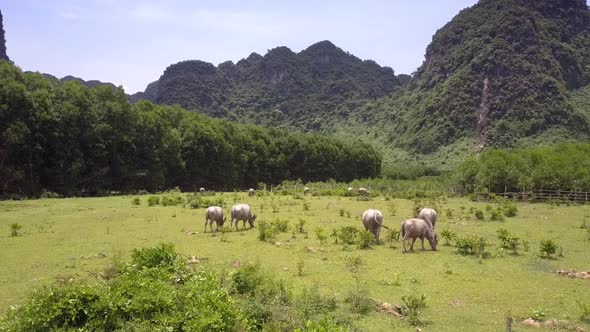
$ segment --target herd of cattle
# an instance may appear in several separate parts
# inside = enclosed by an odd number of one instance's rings
[[[410,249],[412,252],[415,241],[419,238],[421,241],[422,250],[425,250],[424,245],[424,239],[428,240],[433,251],[436,251],[436,247],[438,243],[438,238],[434,231],[437,218],[437,214],[435,210],[430,208],[423,208],[420,212],[417,218],[406,219],[402,222],[398,237],[402,236],[402,252],[406,253],[406,241],[411,240]],[[230,228],[235,225],[236,230],[239,230],[239,221],[243,221],[243,228],[246,228],[246,221],[253,229],[256,216],[248,204],[237,204],[231,207],[230,216]],[[361,218],[364,228],[375,236],[378,244],[381,227],[388,229],[383,223],[383,215],[381,211],[374,209],[368,209],[362,213]],[[227,221],[222,208],[218,206],[211,206],[207,208],[205,218],[205,232],[207,232],[207,224],[213,233],[213,222],[216,222],[216,232]],[[368,195],[369,191],[364,188],[359,188],[359,195]],[[255,195],[254,189],[249,189],[247,194],[251,197]],[[304,193],[308,193],[310,188],[304,187]],[[205,188],[201,188],[202,193]],[[354,188],[348,188],[349,191]]]

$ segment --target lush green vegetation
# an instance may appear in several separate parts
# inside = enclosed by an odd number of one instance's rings
[[[190,108],[235,120],[322,133],[374,143],[385,156],[386,166],[433,166],[439,169],[452,169],[459,160],[484,147],[517,147],[539,143],[588,140],[590,136],[590,111],[587,88],[590,78],[590,12],[584,0],[558,1],[483,0],[460,12],[453,20],[437,31],[427,48],[425,61],[413,76],[394,76],[392,71],[368,61],[361,61],[326,41],[318,43],[297,54],[284,47],[275,48],[263,56],[254,53],[236,64],[229,62],[216,66],[197,61],[183,62],[169,67],[159,80],[146,89],[145,98],[161,103],[180,103]]]
[[[476,157],[469,158],[458,168],[455,175],[458,184],[468,193],[485,190],[492,192],[516,191],[555,190],[590,191],[590,144],[562,144],[559,145],[508,150],[489,150]]]
[[[6,49],[5,32],[3,28],[3,20],[2,13],[0,10],[0,60],[9,60],[9,57],[7,56]]]
[[[331,331],[339,327],[349,330],[378,331],[392,330],[415,331],[414,323],[425,331],[456,331],[458,326],[471,331],[492,331],[503,329],[507,314],[514,318],[515,325],[524,318],[559,319],[561,328],[575,330],[576,325],[587,329],[589,281],[559,276],[555,270],[587,270],[588,235],[580,226],[588,207],[519,203],[517,215],[493,222],[492,212],[503,207],[504,203],[478,203],[463,199],[430,198],[416,201],[373,197],[366,201],[336,196],[329,197],[288,195],[260,190],[254,198],[244,193],[209,194],[203,197],[220,202],[226,212],[232,204],[244,202],[251,205],[258,216],[253,230],[203,233],[205,208],[190,209],[191,195],[174,192],[153,195],[8,201],[0,201],[0,250],[3,254],[3,267],[0,271],[0,314],[7,314],[1,320],[0,329],[29,330],[45,322],[48,327],[133,330],[179,329],[182,324],[197,330],[239,327],[317,331]],[[396,230],[403,219],[413,215],[415,206],[435,206],[439,214],[436,232],[448,234],[449,246],[439,245],[437,252],[428,251],[402,254],[400,243],[382,230],[382,244],[367,243],[362,234],[361,212],[370,207],[384,211],[384,224]],[[400,320],[379,308],[380,301],[401,306],[406,319]],[[160,201],[183,199],[181,204],[148,206],[148,199],[154,195]],[[264,220],[270,229],[262,240],[259,226]],[[18,236],[12,237],[10,224],[21,224]],[[484,221],[475,217],[475,211],[483,211]],[[395,217],[390,214],[392,205],[396,207]],[[139,197],[139,206],[132,202]]]
[[[89,89],[75,82],[62,82],[46,79],[40,74],[26,73],[6,62],[1,62],[0,68],[0,196],[14,195],[18,196],[39,195],[44,190],[64,195],[97,195],[104,191],[161,190],[177,186],[187,190],[195,190],[201,187],[231,189],[255,185],[260,182],[277,183],[286,179],[301,179],[305,181],[317,181],[331,178],[341,181],[350,181],[356,178],[379,176],[381,167],[381,157],[371,146],[358,142],[342,142],[335,139],[308,134],[294,133],[248,125],[240,125],[224,120],[217,120],[187,111],[177,106],[159,106],[143,101],[131,106],[122,90],[104,86]]]

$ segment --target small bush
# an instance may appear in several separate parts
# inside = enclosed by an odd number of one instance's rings
[[[490,220],[493,221],[504,221],[504,215],[501,209],[498,208],[491,211]]]
[[[306,320],[312,317],[332,312],[337,309],[337,302],[334,295],[324,295],[320,292],[318,284],[304,288],[301,293],[296,299],[296,304],[297,311],[301,313]],[[312,331],[324,331],[322,330],[309,330]]]
[[[271,224],[278,232],[285,233],[289,231],[289,220],[285,219],[274,219]]]
[[[402,296],[402,300],[404,304],[403,310],[405,315],[407,318],[409,323],[414,326],[421,324],[421,315],[423,310],[427,307],[426,302],[426,297],[423,293],[420,297],[411,294],[407,296]]]
[[[133,249],[131,257],[133,265],[140,269],[151,268],[159,268],[174,269],[179,262],[178,259],[178,254],[175,252],[173,243],[163,243],[153,247],[138,249]]]
[[[15,237],[19,235],[18,233],[21,228],[22,230],[22,225],[21,225],[17,223],[13,223],[9,225],[10,227],[11,233],[11,237]]]
[[[482,210],[478,209],[476,211],[475,209],[474,215],[477,220],[483,220],[485,219],[484,214],[484,212]]]
[[[508,230],[501,228],[497,230],[497,236],[500,241],[500,244],[501,248],[513,250],[512,251],[513,256],[518,254],[518,250],[521,245],[520,238],[510,233]]]
[[[140,198],[137,197],[132,200],[132,205],[138,206],[141,205],[141,201]]]
[[[588,323],[590,323],[590,303],[583,303],[579,302],[578,305],[579,308],[581,313],[580,318],[581,321]]]
[[[363,230],[358,233],[358,245],[360,249],[366,249],[371,248],[372,243],[375,239],[374,235],[369,232],[370,231]]]
[[[344,209],[340,209],[339,212],[339,214],[342,218],[344,216],[345,212],[345,210]]]
[[[40,197],[44,199],[52,199],[59,198],[62,196],[57,193],[45,190],[46,189],[43,189],[41,194]]]
[[[503,212],[506,217],[513,217],[517,215],[518,211],[517,205],[513,202],[507,201],[503,204],[502,208]]]
[[[227,242],[227,234],[231,231],[230,227],[226,226],[222,226],[220,229],[221,234],[220,241],[223,242]]]
[[[346,211],[346,217],[350,219],[351,217],[351,212],[350,211]]]
[[[462,237],[458,237],[455,242],[456,244],[457,252],[462,255],[471,255],[475,256],[479,258],[485,258],[489,256],[489,253],[485,250],[488,244],[485,238],[479,236],[471,235],[473,236]]]
[[[304,201],[303,204],[303,211],[310,211],[310,203],[306,201]]]
[[[390,216],[396,216],[397,212],[397,210],[396,206],[392,203],[388,205],[388,211]]]
[[[301,259],[299,260],[298,260],[296,265],[297,275],[301,277],[302,276],[304,275],[304,268],[305,264],[303,260]]]
[[[258,238],[260,241],[267,242],[274,242],[275,239],[278,234],[278,230],[273,224],[269,223],[264,220],[260,220],[258,224],[258,232],[259,230]]]
[[[386,239],[389,243],[389,247],[392,248],[394,248],[394,241],[397,241],[398,236],[399,232],[397,229],[393,228],[392,228],[387,232],[386,237]]]
[[[338,238],[343,242],[341,243],[351,245],[356,243],[357,241],[357,236],[359,232],[359,228],[352,226],[342,226],[338,231]]]
[[[449,208],[445,210],[446,216],[447,218],[452,219],[454,215],[454,210],[453,210]]]
[[[324,233],[324,229],[320,227],[318,227],[315,229],[315,233],[318,240],[320,241],[321,245],[324,245],[324,243],[327,237]]]
[[[558,246],[553,240],[542,240],[540,243],[539,253],[540,251],[540,257],[545,258],[549,258],[553,257],[553,256],[556,252],[557,254]]]
[[[368,313],[375,307],[375,303],[370,296],[369,290],[363,287],[359,287],[352,290],[347,294],[344,301],[350,305],[350,310],[352,313],[359,314],[363,315]]]
[[[441,237],[443,238],[445,247],[446,246],[450,246],[452,241],[457,237],[457,234],[449,229],[446,229],[441,232]]]
[[[299,233],[303,233],[305,232],[304,227],[305,223],[306,225],[306,220],[299,218],[298,224],[297,225],[297,229]]]
[[[155,206],[160,204],[160,198],[157,196],[150,196],[148,199],[148,206]]]

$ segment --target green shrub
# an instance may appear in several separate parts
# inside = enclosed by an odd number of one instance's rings
[[[148,199],[148,206],[152,206],[159,205],[160,203],[160,198],[157,196],[150,196]]]
[[[289,220],[287,219],[276,219],[271,222],[271,226],[275,228],[278,232],[285,233],[289,231]]]
[[[300,217],[297,226],[297,228],[298,232],[303,233],[305,233],[304,226],[305,225],[307,221],[301,218]]]
[[[500,241],[500,244],[501,248],[513,250],[512,251],[513,256],[518,254],[518,250],[521,245],[521,243],[520,238],[510,233],[508,230],[501,228],[497,230],[497,236]]]
[[[421,318],[422,311],[427,307],[426,302],[426,296],[423,294],[419,297],[412,294],[406,296],[402,296],[403,306],[403,311],[408,320],[409,323],[414,326],[420,325],[422,321]]]
[[[320,241],[321,245],[324,245],[325,241],[327,237],[324,233],[324,229],[322,227],[318,227],[315,229],[315,233],[318,240]]]
[[[338,238],[343,242],[341,243],[351,245],[356,243],[357,241],[357,236],[360,230],[357,227],[353,226],[342,226],[338,231]]]
[[[19,235],[18,233],[21,228],[22,230],[22,225],[21,225],[17,223],[13,223],[9,225],[11,232],[11,237],[15,237]]]
[[[136,205],[137,206],[141,205],[141,201],[140,198],[137,197],[132,200],[132,205]]]
[[[489,253],[485,250],[488,244],[485,238],[480,236],[471,235],[466,237],[457,237],[455,241],[455,245],[459,254],[464,255],[471,255],[475,256],[479,258],[485,258],[489,256]]]
[[[314,321],[308,320],[305,324],[305,328],[298,328],[293,331],[297,332],[343,332],[347,330],[342,327],[338,326],[337,324],[326,318],[319,321]]]
[[[196,209],[201,208],[206,208],[210,206],[217,206],[224,207],[224,202],[222,197],[218,197],[212,196],[207,197],[200,194],[191,194],[187,196],[186,201],[190,208]]]
[[[271,223],[269,223],[264,220],[260,220],[258,223],[258,233],[259,231],[258,238],[259,240],[265,242],[274,242],[275,239],[278,234],[279,233],[277,228]]]
[[[59,194],[54,192],[48,191],[45,189],[43,189],[40,196],[43,199],[50,199],[61,198],[61,194],[60,196]]]
[[[399,230],[394,228],[390,228],[387,233],[386,236],[386,241],[390,242],[389,243],[389,247],[391,248],[394,248],[394,241],[397,241]]]
[[[342,218],[344,216],[345,212],[345,210],[344,209],[340,209],[339,212],[339,214]]]
[[[590,323],[590,303],[583,303],[579,302],[578,305],[581,311],[580,320],[587,323]]]
[[[540,257],[545,258],[550,258],[556,253],[558,249],[558,245],[552,240],[542,240],[540,243],[539,253],[540,251]]]
[[[357,287],[347,293],[345,297],[345,302],[350,305],[350,310],[352,313],[359,314],[363,315],[369,313],[375,307],[375,303],[372,299],[369,292],[367,288],[361,287]]]
[[[149,268],[159,268],[174,269],[179,264],[178,255],[175,251],[173,243],[162,243],[154,247],[138,249],[133,249],[131,257],[133,265],[140,269]]]
[[[363,230],[358,233],[358,245],[360,249],[366,249],[371,248],[371,246],[375,239],[375,236],[368,231],[364,230]]]
[[[492,210],[491,211],[490,220],[493,221],[505,221],[503,211],[499,208],[496,209]]]
[[[485,219],[484,214],[484,212],[482,210],[478,209],[476,211],[475,209],[474,215],[477,220],[483,220]]]
[[[310,203],[306,201],[304,201],[303,204],[303,211],[310,211]]]
[[[502,205],[502,208],[503,212],[506,217],[513,217],[517,215],[518,211],[517,205],[513,202],[507,201]]]
[[[449,246],[451,245],[451,241],[455,239],[457,236],[457,234],[449,229],[445,229],[440,233],[445,242],[444,243],[445,246]]]
[[[316,316],[332,312],[337,309],[337,302],[335,296],[331,294],[329,295],[324,295],[320,292],[318,284],[314,284],[313,286],[304,288],[296,300],[295,306],[297,310],[306,320]]]
[[[397,208],[396,208],[395,204],[391,203],[388,206],[388,211],[390,216],[396,216],[397,212]]]

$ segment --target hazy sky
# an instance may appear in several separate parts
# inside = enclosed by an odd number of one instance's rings
[[[147,84],[158,79],[167,66],[182,60],[199,59],[217,64],[226,60],[238,61],[253,52],[264,55],[268,50],[277,46],[286,46],[297,52],[318,41],[329,40],[341,48],[363,59],[372,59],[380,64],[392,67],[396,73],[411,73],[422,63],[425,50],[434,33],[462,9],[475,4],[478,0],[451,0],[299,1],[212,1],[184,0],[162,1],[138,0],[2,0],[0,7],[3,13],[8,55],[21,69],[45,72],[60,77],[70,74],[86,79],[96,79],[123,85],[128,93],[144,90]]]

